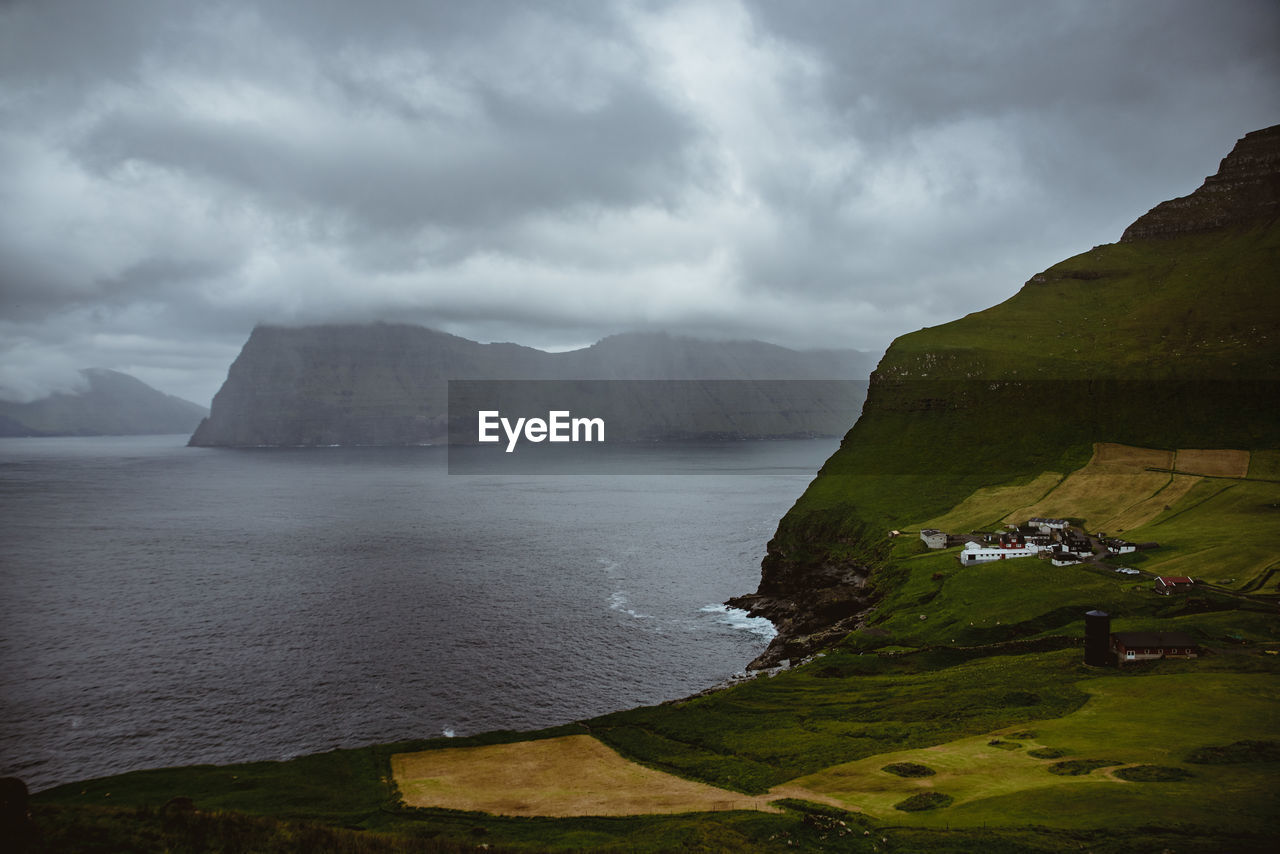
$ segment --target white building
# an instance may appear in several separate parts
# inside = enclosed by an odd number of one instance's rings
[[[947,539],[947,535],[943,532],[937,529],[924,529],[920,531],[920,538],[926,545],[929,549],[941,549],[946,547]]]
[[[970,565],[978,563],[1034,556],[1040,551],[1040,547],[1031,545],[1014,548],[1006,548],[985,546],[973,541],[966,543],[963,549],[959,554],[959,558],[962,565]]]

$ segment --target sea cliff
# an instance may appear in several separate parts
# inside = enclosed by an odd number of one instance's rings
[[[1095,247],[1034,276],[1009,301],[950,323],[894,340],[874,372],[861,416],[769,542],[758,590],[728,603],[774,621],[780,633],[752,667],[767,667],[820,650],[856,627],[889,581],[883,570],[894,530],[916,527],[980,489],[1051,471],[1066,472],[1085,464],[1093,442],[1116,442],[1155,448],[1280,448],[1280,424],[1273,401],[1280,398],[1280,293],[1275,272],[1280,254],[1280,125],[1244,136],[1200,190],[1158,206],[1127,229],[1120,243]]]
[[[855,350],[799,352],[757,341],[715,342],[658,334],[614,335],[582,350],[554,354],[509,343],[483,344],[420,326],[380,324],[299,327],[260,326],[253,331],[213,401],[210,416],[196,429],[189,444],[200,446],[406,445],[445,442],[448,434],[448,380],[859,380],[865,378],[872,358]],[[860,405],[861,398],[830,401],[820,386],[807,387],[801,383],[788,391],[786,405],[774,407],[769,419],[757,417],[744,439],[794,435],[839,435]],[[670,420],[660,401],[646,401],[655,426]],[[734,415],[737,400],[724,402],[723,414]],[[713,423],[706,428],[709,436],[724,427]]]

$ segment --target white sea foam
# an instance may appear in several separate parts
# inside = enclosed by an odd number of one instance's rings
[[[448,738],[455,738],[455,733],[454,729],[450,727],[447,727],[441,730],[443,737]]]
[[[641,613],[634,610],[628,607],[628,600],[625,591],[619,590],[610,595],[610,609],[620,612],[637,619],[653,619],[652,615]]]
[[[761,617],[751,617],[747,611],[722,604],[708,604],[699,610],[704,613],[716,614],[720,617],[719,621],[733,629],[749,631],[769,640],[773,639],[777,634],[776,628],[768,619]]]

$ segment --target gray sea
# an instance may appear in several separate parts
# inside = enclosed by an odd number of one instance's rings
[[[35,789],[139,768],[286,758],[336,747],[509,728],[538,728],[687,695],[734,677],[768,643],[773,627],[719,603],[756,588],[766,541],[837,442],[808,440],[663,447],[653,470],[696,475],[449,475],[444,448],[191,449],[183,436],[37,439],[0,439],[0,776],[17,775]]]

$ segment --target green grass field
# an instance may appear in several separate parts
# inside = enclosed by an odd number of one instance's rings
[[[1279,769],[1273,761],[1224,766],[1192,765],[1185,758],[1205,745],[1280,735],[1280,680],[1243,674],[1189,672],[1135,679],[1110,675],[1078,683],[1090,698],[1079,710],[1062,717],[1018,725],[1020,750],[1003,750],[990,745],[990,736],[1009,736],[1003,731],[836,766],[793,782],[878,818],[934,826],[1038,824],[1074,828],[1096,827],[1099,805],[1124,824],[1217,824],[1209,815],[1227,816],[1237,829],[1262,834],[1274,829],[1280,797],[1273,784]],[[1042,747],[1058,748],[1071,758],[1102,758],[1118,765],[1153,764],[1182,768],[1193,776],[1178,784],[1135,784],[1116,778],[1114,766],[1067,778],[1047,771],[1056,760],[1032,757],[1027,751]],[[895,816],[894,803],[922,790],[940,791],[955,799],[948,809]],[[908,780],[881,771],[883,761],[923,763],[939,772],[934,777]],[[1094,808],[1044,810],[1036,805],[1050,803],[1095,804]],[[1195,819],[1184,806],[1189,796],[1196,801]],[[1221,701],[1225,695],[1233,698],[1227,709]]]
[[[1126,533],[1126,537],[1139,541],[1158,541],[1162,548],[1149,553],[1149,560],[1141,565],[1142,569],[1163,575],[1186,575],[1236,589],[1258,589],[1262,592],[1277,593],[1279,578],[1266,583],[1267,573],[1280,566],[1280,551],[1275,546],[1274,533],[1280,529],[1280,483],[1206,479],[1166,512],[1148,524]]]

